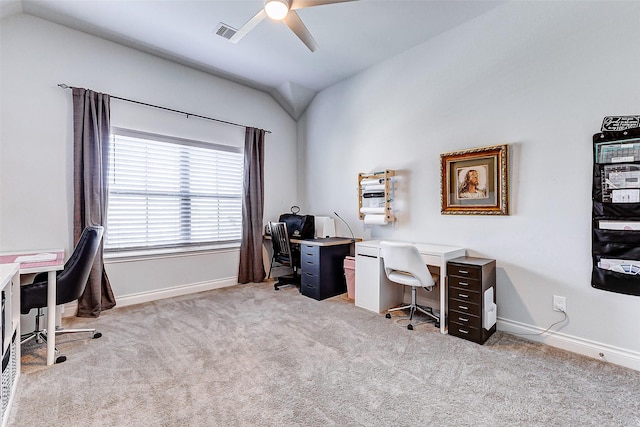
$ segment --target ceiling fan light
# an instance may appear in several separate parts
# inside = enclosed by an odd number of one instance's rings
[[[285,18],[288,13],[289,9],[289,2],[286,0],[267,0],[264,7],[266,14],[272,19],[277,20],[281,20]]]

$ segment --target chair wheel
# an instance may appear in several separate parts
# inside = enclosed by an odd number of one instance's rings
[[[408,330],[413,330],[413,325],[409,324],[407,327]]]
[[[92,338],[95,339],[102,337],[102,333],[98,332],[94,333],[94,334]]]
[[[388,313],[384,316],[388,319],[392,318],[391,317],[390,313]]]
[[[276,285],[275,284],[274,288],[277,292],[279,289],[280,288]]]
[[[438,322],[436,322],[435,325],[436,328],[440,328],[440,323]]]
[[[55,359],[55,363],[57,364],[65,362],[67,359],[68,358],[64,355],[60,355]]]

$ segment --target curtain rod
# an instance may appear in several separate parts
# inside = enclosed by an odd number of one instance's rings
[[[243,127],[250,127],[245,125],[223,120],[200,115],[169,108],[155,105],[143,102],[120,97],[111,95],[109,95],[111,98],[146,106],[180,114],[184,114],[188,119],[190,116],[213,121],[234,126]],[[58,86],[64,89],[73,89],[73,87],[63,83],[58,84]],[[266,133],[273,133],[269,130],[265,130]]]

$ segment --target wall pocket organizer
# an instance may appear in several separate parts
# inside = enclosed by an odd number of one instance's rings
[[[393,178],[396,172],[392,170],[386,170],[381,172],[367,173],[360,173],[358,178],[359,217],[366,225],[385,225],[396,220],[392,210],[391,203],[393,200]]]
[[[591,285],[595,288],[618,293],[640,296],[640,128],[618,131],[613,131],[594,134],[593,141],[594,165],[593,169],[592,204],[592,255],[593,261]]]

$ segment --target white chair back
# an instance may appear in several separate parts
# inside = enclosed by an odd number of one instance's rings
[[[384,241],[380,243],[381,253],[383,260],[385,272],[389,280],[401,283],[397,278],[402,277],[396,273],[405,274],[417,279],[421,287],[432,287],[435,283],[433,278],[426,266],[426,264],[418,250],[414,245],[406,243],[390,242]],[[411,284],[412,280],[402,284]]]

